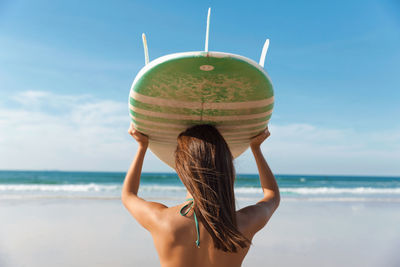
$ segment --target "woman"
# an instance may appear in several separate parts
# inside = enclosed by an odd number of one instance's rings
[[[252,139],[250,146],[257,164],[263,193],[263,198],[255,204],[235,211],[234,184],[235,174],[232,155],[224,139],[215,127],[208,125],[199,125],[191,127],[179,135],[175,158],[176,171],[187,190],[187,200],[181,204],[173,207],[168,207],[160,203],[146,201],[137,195],[143,161],[148,145],[148,138],[135,130],[132,123],[129,132],[139,144],[138,151],[126,176],[122,191],[122,202],[137,221],[152,234],[162,267],[198,267],[215,266],[222,267],[227,266],[231,267],[240,266],[249,249],[253,236],[264,227],[278,206],[280,201],[279,189],[272,173],[261,152],[260,145],[270,134],[268,128],[263,132]]]

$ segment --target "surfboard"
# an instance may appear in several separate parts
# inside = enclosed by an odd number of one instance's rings
[[[199,124],[210,124],[215,126],[226,140],[235,159],[248,148],[251,138],[263,131],[271,118],[274,104],[273,86],[267,73],[263,67],[267,43],[264,47],[262,55],[259,63],[243,56],[229,53],[208,51],[208,36],[206,40],[206,51],[200,51],[177,53],[163,56],[148,63],[148,56],[146,40],[144,35],[146,64],[139,72],[135,78],[131,87],[129,98],[130,117],[136,129],[149,136],[149,149],[164,162],[174,169],[175,162],[174,154],[177,146],[177,136],[188,127]]]

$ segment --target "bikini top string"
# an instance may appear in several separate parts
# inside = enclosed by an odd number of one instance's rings
[[[197,235],[196,245],[199,249],[200,241],[200,237],[198,220],[196,214],[196,213],[193,207],[194,206],[194,202],[193,198],[189,198],[184,201],[190,201],[189,203],[185,205],[181,208],[180,213],[182,216],[186,216],[191,209],[193,208],[193,212],[196,229]]]

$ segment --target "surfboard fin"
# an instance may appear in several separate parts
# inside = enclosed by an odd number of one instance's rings
[[[259,65],[262,65],[260,66],[264,67],[265,60],[269,45],[269,39],[266,39],[266,40],[264,44],[260,58]]]
[[[211,8],[208,9],[207,22],[206,34],[205,47],[205,52],[208,52],[208,48],[209,34],[210,17]]]
[[[142,38],[144,50],[145,58],[145,64],[147,65],[149,62],[148,48],[146,38],[145,33],[142,33]]]

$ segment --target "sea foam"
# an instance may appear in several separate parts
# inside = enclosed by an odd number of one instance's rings
[[[122,188],[122,184],[104,184],[90,183],[88,184],[67,184],[63,185],[57,184],[58,185],[44,184],[4,184],[0,185],[0,191],[15,192],[93,192],[120,192]],[[283,194],[293,195],[326,195],[349,194],[359,195],[382,194],[386,194],[395,195],[400,194],[400,188],[384,188],[362,187],[349,188],[327,187],[298,187],[294,188],[286,187],[281,187],[279,191]],[[167,185],[148,184],[144,185],[141,185],[139,189],[142,192],[185,192],[186,190],[183,186]],[[235,192],[239,194],[259,194],[263,192],[260,187],[236,187]]]
[[[114,191],[122,187],[118,185],[104,185],[91,183],[89,184],[73,184],[59,185],[39,184],[41,185],[35,184],[6,184],[0,185],[0,191],[21,191],[30,192],[37,191],[41,192],[45,191],[50,192],[95,192]]]

